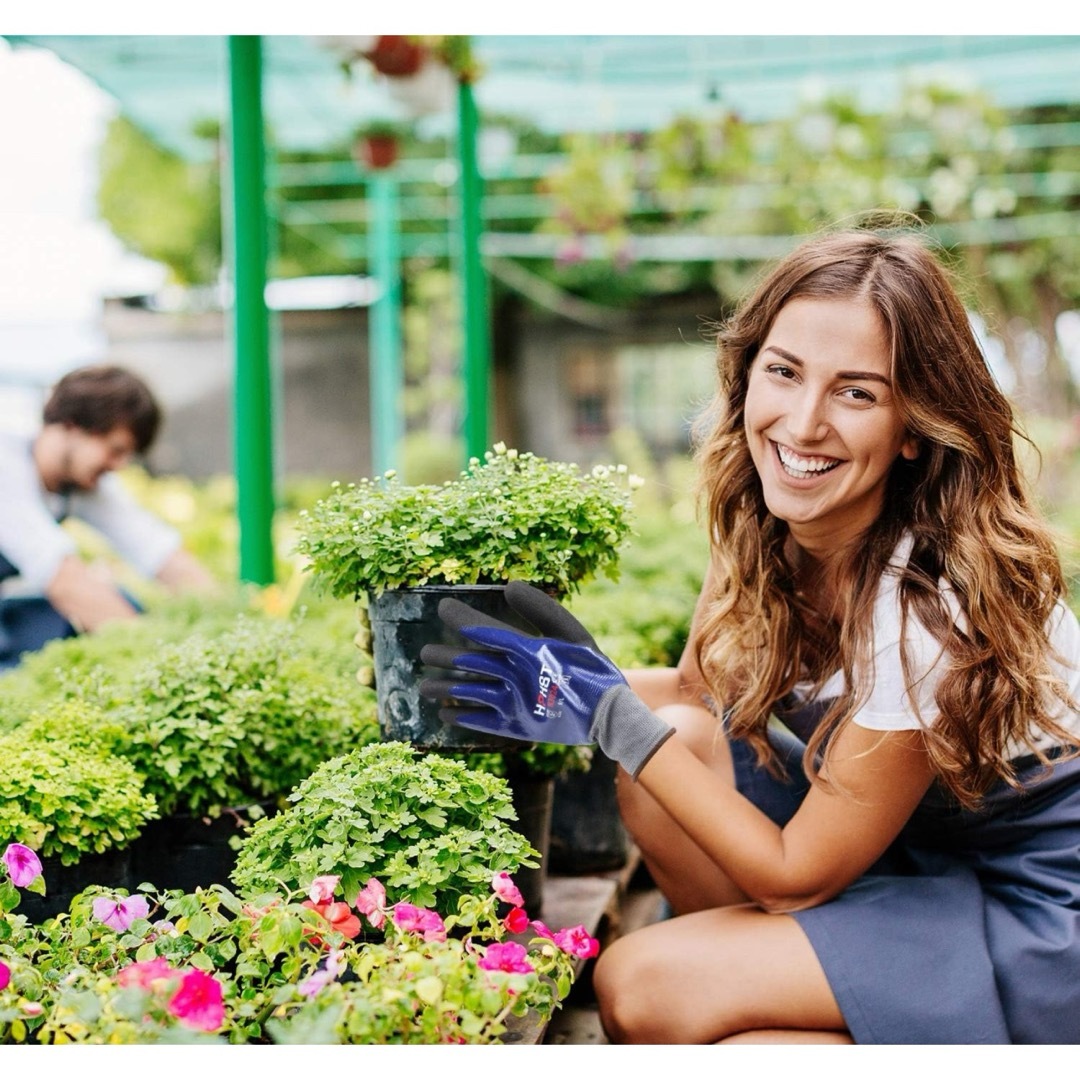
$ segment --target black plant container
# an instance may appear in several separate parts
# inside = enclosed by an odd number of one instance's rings
[[[42,858],[42,871],[47,894],[43,897],[24,889],[20,891],[20,900],[17,913],[25,915],[32,923],[39,923],[68,910],[75,896],[91,885],[100,885],[110,889],[132,889],[129,849],[115,849],[104,852],[86,854],[76,864],[64,866],[57,857]]]

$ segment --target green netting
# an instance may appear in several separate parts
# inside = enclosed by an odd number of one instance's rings
[[[1080,100],[1080,36],[652,36],[479,36],[471,40],[483,72],[475,91],[481,113],[518,115],[549,131],[655,129],[678,115],[727,106],[751,122],[788,114],[806,93],[845,91],[855,96],[863,108],[884,108],[894,101],[905,79],[936,73],[983,89],[1005,108]],[[207,153],[206,144],[191,135],[196,122],[225,115],[227,50],[223,36],[9,36],[12,44],[48,48],[115,96],[124,112],[164,145],[191,157]],[[345,140],[358,124],[376,117],[401,118],[408,110],[388,94],[386,83],[360,67],[347,79],[337,54],[320,39],[295,34],[264,37],[265,111],[275,145],[283,149],[318,150]],[[449,114],[424,121],[434,126],[452,123]]]

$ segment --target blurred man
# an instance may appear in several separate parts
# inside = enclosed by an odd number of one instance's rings
[[[82,520],[102,534],[120,556],[147,579],[156,579],[171,591],[212,589],[214,581],[204,567],[182,547],[177,531],[137,504],[113,473],[150,448],[162,419],[159,405],[143,381],[131,373],[113,366],[90,366],[70,372],[57,383],[43,409],[43,428],[34,436],[0,434],[0,669],[15,666],[24,652],[36,650],[52,639],[93,631],[110,619],[135,618],[140,610],[108,576],[78,556],[74,538],[59,524],[68,516]]]

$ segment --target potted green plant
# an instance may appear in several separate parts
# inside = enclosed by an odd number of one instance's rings
[[[426,671],[418,660],[421,647],[429,641],[461,642],[442,626],[436,611],[442,597],[453,594],[479,609],[510,622],[517,620],[501,596],[507,580],[525,580],[564,598],[600,573],[617,579],[619,551],[631,532],[631,492],[639,481],[623,466],[598,466],[590,470],[509,449],[500,443],[452,480],[439,484],[403,485],[392,471],[383,477],[344,486],[336,482],[330,494],[299,516],[297,551],[305,557],[317,589],[361,604],[361,627],[356,643],[372,656],[380,725],[385,737],[432,748],[510,748],[511,743],[441,724],[437,705],[420,697],[418,686]]]
[[[125,730],[119,751],[141,775],[143,789],[155,797],[161,819],[148,827],[133,851],[133,876],[167,887],[188,888],[226,880],[235,860],[234,840],[254,818],[277,809],[292,788],[325,761],[354,746],[378,738],[373,694],[341,673],[327,675],[327,652],[320,639],[307,639],[296,622],[239,615],[225,631],[190,634],[186,641],[160,646],[156,656],[139,668],[126,684],[125,701],[112,711]]]
[[[524,864],[535,864],[538,853],[513,826],[514,812],[511,793],[505,781],[444,754],[420,755],[414,747],[401,742],[377,742],[322,764],[289,795],[289,808],[256,823],[242,842],[232,880],[241,895],[252,901],[279,882],[290,889],[306,890],[320,873],[338,874],[345,897],[351,904],[369,877],[376,876],[404,900],[426,907],[454,910],[459,898],[481,886],[496,871],[516,872]]]
[[[154,796],[146,791],[135,768],[115,751],[121,740],[121,730],[93,706],[73,701],[34,717],[0,739],[0,848],[15,842],[40,852],[51,884],[48,894],[25,896],[21,912],[38,921],[64,910],[73,896],[94,881],[127,887],[130,872],[128,846],[157,814]]]

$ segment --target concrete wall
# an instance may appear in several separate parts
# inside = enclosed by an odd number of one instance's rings
[[[223,313],[170,314],[110,302],[106,307],[107,362],[121,364],[144,376],[158,395],[166,411],[165,425],[151,455],[151,464],[157,471],[184,474],[196,479],[234,471],[232,435],[233,350],[230,327]],[[370,430],[368,407],[367,309],[285,312],[274,317],[275,380],[280,402],[277,411],[279,461],[274,462],[279,475],[312,475],[354,479],[370,473]]]

